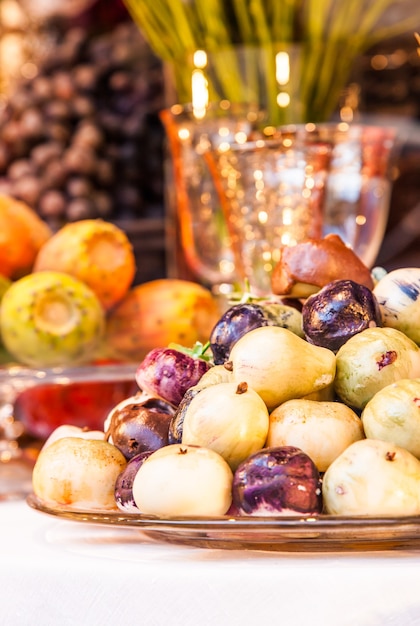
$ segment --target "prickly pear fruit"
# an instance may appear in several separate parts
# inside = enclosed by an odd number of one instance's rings
[[[0,305],[5,292],[6,292],[9,287],[11,286],[12,282],[11,280],[2,275],[0,275]]]
[[[49,241],[41,248],[35,262],[34,271],[50,270],[64,272],[77,278],[89,286],[96,294],[105,310],[112,308],[127,292],[133,281],[136,268],[135,256],[130,242],[126,234],[120,228],[113,224],[100,219],[92,219],[79,221],[67,224],[51,237]]]
[[[9,279],[1,275],[0,276],[0,309],[1,307],[1,302],[4,294],[11,285],[13,283]],[[2,339],[0,333],[0,363],[6,363],[10,360],[10,356],[4,349]]]
[[[53,235],[51,230],[27,204],[5,195],[0,195],[0,274],[7,278],[18,279],[31,271],[40,247]]]
[[[205,343],[210,335],[211,330],[220,316],[219,305],[209,290],[191,281],[167,278],[154,280],[133,287],[108,317],[106,336],[107,345],[111,353],[118,357],[133,361],[139,361],[151,350],[158,347],[167,347],[171,342],[191,347],[197,342]]]
[[[78,364],[93,358],[100,345],[104,334],[105,322],[105,313],[98,299],[92,290],[82,282],[67,274],[45,271],[28,275],[13,283],[6,292],[2,300],[0,314],[0,330],[5,347],[17,361],[33,367],[48,367]]]

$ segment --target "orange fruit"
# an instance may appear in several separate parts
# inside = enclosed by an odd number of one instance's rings
[[[192,281],[164,278],[147,282],[132,288],[108,317],[105,340],[108,350],[117,357],[132,361],[140,361],[153,348],[166,346],[171,343],[177,343],[190,348],[198,341],[204,343],[208,341],[212,329],[221,314],[219,304],[208,289]]]
[[[8,278],[17,279],[31,272],[36,257],[40,248],[52,236],[52,232],[48,225],[40,218],[34,210],[24,203],[6,195],[0,195],[0,274]]]
[[[43,245],[39,252],[34,265],[34,271],[52,270],[69,274],[85,283],[95,292],[104,309],[109,310],[122,299],[129,289],[133,281],[136,268],[135,256],[130,242],[125,232],[112,223],[99,219],[88,219],[70,223],[64,226]]]

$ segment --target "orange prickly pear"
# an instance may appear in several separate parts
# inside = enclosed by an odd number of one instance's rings
[[[40,247],[52,236],[52,232],[48,226],[28,205],[9,196],[0,195],[0,274],[7,278],[17,279],[30,272]]]
[[[99,219],[90,219],[70,223],[61,228],[40,250],[35,262],[34,271],[51,270],[64,272],[77,278],[89,286],[96,294],[105,310],[109,310],[122,299],[132,284],[136,268],[135,256],[130,242],[125,232],[112,223]]]
[[[106,342],[109,350],[118,357],[133,361],[140,360],[153,348],[167,346],[171,343],[177,343],[189,348],[197,342],[207,342],[213,327],[220,315],[219,304],[208,289],[196,283],[184,280],[164,278],[151,281],[133,287],[119,304],[110,314],[107,321]]]

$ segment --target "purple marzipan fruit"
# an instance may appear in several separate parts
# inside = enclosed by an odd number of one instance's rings
[[[134,500],[132,489],[134,479],[143,462],[152,454],[152,451],[146,451],[137,455],[130,460],[117,478],[114,491],[116,504],[121,511],[138,514],[140,512]]]
[[[315,515],[322,512],[322,495],[320,474],[312,459],[300,449],[292,446],[264,448],[253,454],[240,464],[234,475],[233,486],[233,503],[240,515],[257,516]]]
[[[201,358],[193,357],[174,348],[155,348],[148,353],[136,371],[136,381],[141,390],[150,394],[159,396],[174,405],[178,406],[187,390],[198,382],[202,376],[211,366],[209,362]]]

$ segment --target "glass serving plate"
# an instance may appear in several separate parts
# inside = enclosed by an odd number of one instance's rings
[[[340,517],[325,515],[314,517],[227,517],[203,518],[199,517],[163,518],[139,514],[125,513],[120,511],[80,510],[63,506],[52,506],[37,498],[34,494],[30,494],[27,499],[29,506],[38,511],[67,520],[96,524],[135,528],[154,540],[175,544],[217,549],[237,549],[297,552],[364,551],[406,549],[420,548],[420,516],[394,518],[386,517]]]
[[[35,369],[17,365],[6,365],[0,368],[0,501],[25,497],[31,489],[31,478],[33,466],[39,446],[33,442],[45,440],[55,428],[63,424],[71,424],[76,426],[102,430],[105,416],[117,403],[136,392],[138,388],[135,382],[136,365],[132,363],[89,365],[73,367],[59,367],[48,369]]]

